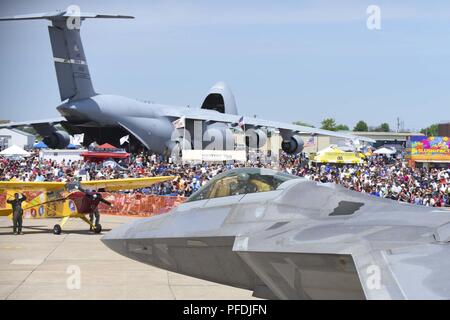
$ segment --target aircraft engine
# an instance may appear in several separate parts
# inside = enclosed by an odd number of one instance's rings
[[[223,123],[212,123],[214,124],[207,125],[203,133],[203,148],[206,150],[234,150],[234,136],[232,132],[229,128],[227,124]]]
[[[67,147],[68,144],[69,146],[70,141],[70,137],[68,133],[64,131],[59,131],[59,130],[52,133],[48,136],[44,137],[43,141],[49,148],[56,149],[63,149]]]
[[[287,153],[290,154],[297,154],[303,151],[304,143],[302,139],[299,135],[291,135],[293,136],[286,138],[288,139],[283,139],[282,144],[282,150]]]
[[[258,149],[262,147],[266,144],[267,140],[267,133],[263,130],[259,128],[255,129],[251,128],[246,130],[246,146],[250,148]]]

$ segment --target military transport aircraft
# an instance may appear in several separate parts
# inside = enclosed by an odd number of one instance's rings
[[[54,234],[60,234],[65,223],[71,218],[79,218],[86,222],[95,233],[100,233],[102,229],[101,224],[89,220],[86,215],[93,213],[97,208],[100,202],[111,205],[98,191],[112,191],[138,189],[147,187],[156,183],[172,180],[174,176],[161,176],[157,177],[118,179],[74,182],[33,182],[11,181],[0,181],[0,192],[6,192],[7,199],[12,198],[15,192],[22,193],[28,191],[40,191],[42,193],[22,204],[24,212],[29,211],[30,217],[35,219],[46,218],[57,218],[61,219],[60,224],[55,224],[53,230]],[[12,208],[2,208],[0,211],[0,216],[7,216],[11,219],[13,212]]]
[[[450,212],[433,208],[400,203],[349,190],[340,185],[320,183],[266,169],[243,168],[228,171],[214,178],[190,197],[187,201],[166,214],[151,218],[140,219],[114,229],[101,239],[109,248],[125,256],[166,270],[223,284],[254,291],[255,296],[264,298],[293,299],[450,299]]]
[[[362,141],[375,142],[372,139],[336,132],[247,117],[241,117],[238,113],[234,97],[228,87],[221,81],[211,88],[200,108],[193,108],[141,102],[124,97],[97,93],[94,89],[85,56],[80,36],[81,21],[90,18],[134,18],[130,16],[88,13],[67,10],[54,12],[13,16],[0,18],[0,21],[11,20],[26,20],[45,19],[51,21],[52,25],[48,27],[49,31],[61,101],[64,101],[57,108],[62,117],[51,119],[10,123],[0,126],[5,127],[31,126],[44,138],[44,142],[51,148],[63,148],[69,144],[69,134],[84,134],[84,145],[86,146],[95,141],[100,144],[106,142],[118,144],[121,136],[131,135],[131,145],[140,145],[159,153],[169,152],[183,148],[203,149],[219,136],[224,151],[232,146],[232,127],[243,122],[250,141],[246,144],[252,144],[259,147],[265,144],[268,130],[278,129],[283,139],[281,148],[286,152],[292,154],[299,153],[303,148],[303,141],[298,133],[307,133],[334,136],[347,139],[358,139]],[[175,130],[173,122],[182,119],[184,130]],[[55,124],[61,124],[66,131],[58,130]],[[79,24],[73,20],[78,19]]]

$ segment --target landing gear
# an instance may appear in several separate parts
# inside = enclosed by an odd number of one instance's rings
[[[60,225],[58,224],[56,224],[53,228],[53,232],[56,236],[57,235],[61,234],[62,229]]]
[[[102,227],[99,223],[95,224],[83,214],[80,214],[82,215],[77,216],[89,225],[89,230],[94,232],[95,233],[101,233],[102,229]]]
[[[57,235],[61,234],[62,228],[66,223],[69,220],[70,216],[67,216],[63,217],[60,224],[58,224],[54,225],[53,229],[53,233],[56,235]]]
[[[99,233],[101,233],[102,229],[102,228],[101,224],[97,224],[93,230],[94,232],[98,234]]]

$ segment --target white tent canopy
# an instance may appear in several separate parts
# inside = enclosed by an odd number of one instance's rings
[[[12,145],[12,146],[0,152],[0,155],[3,156],[9,157],[10,156],[18,156],[25,157],[30,156],[30,153],[28,152],[16,145]]]
[[[372,153],[374,154],[378,154],[391,155],[396,153],[396,150],[391,149],[389,148],[383,147],[379,149],[378,149]]]
[[[318,155],[321,155],[330,152],[339,152],[343,151],[341,148],[336,145],[332,144],[327,147],[317,152]]]

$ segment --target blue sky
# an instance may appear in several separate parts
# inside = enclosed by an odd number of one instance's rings
[[[375,126],[387,121],[394,128],[397,116],[403,120],[406,128],[419,129],[433,123],[450,119],[450,2],[442,1],[315,1],[97,1],[4,1],[0,2],[0,16],[50,11],[76,4],[84,11],[135,15],[135,20],[89,20],[84,22],[81,30],[84,47],[95,89],[100,93],[109,93],[168,104],[198,106],[211,86],[218,81],[225,81],[234,91],[240,114],[288,122],[300,120],[317,125],[327,116],[352,127],[360,118]],[[46,21],[0,22],[1,59],[0,86],[0,119],[22,120],[46,118],[58,115],[55,107],[60,103]],[[381,8],[381,30],[371,31],[366,28],[366,8],[373,3]]]

